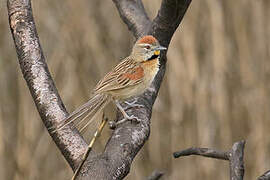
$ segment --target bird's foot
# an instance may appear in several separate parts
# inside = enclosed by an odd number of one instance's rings
[[[116,122],[114,121],[109,121],[109,123],[108,123],[110,128],[113,129],[115,129],[117,126],[126,122],[129,121],[136,123],[140,123],[141,121],[141,119],[140,119],[134,115],[130,115],[132,116],[127,116],[125,117],[124,115],[124,118]]]
[[[137,108],[144,107],[143,105],[137,103],[137,99],[139,98],[133,98],[135,99],[131,102],[125,101],[123,102],[128,105],[129,106],[131,106],[129,107],[124,108],[124,110],[126,110],[130,108],[131,107],[139,107]]]
[[[115,128],[116,126],[125,122],[129,120],[132,122],[140,123],[138,122],[142,121],[137,117],[133,115],[129,116],[126,112],[125,110],[117,100],[116,99],[115,103],[118,108],[121,112],[124,118],[124,119],[121,120],[117,122],[112,123],[111,121],[109,124],[110,126],[113,130],[113,126]],[[136,106],[134,105],[137,100],[135,100],[135,102],[130,103],[134,106],[132,107]],[[138,104],[136,104],[137,106],[138,106]],[[139,105],[139,106],[143,106],[141,105]]]

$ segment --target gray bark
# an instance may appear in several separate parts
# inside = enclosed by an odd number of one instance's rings
[[[226,160],[228,160],[230,165],[230,179],[233,180],[243,180],[244,174],[244,154],[245,140],[234,143],[232,149],[226,152],[212,149],[208,148],[197,148],[195,147],[183,150],[173,153],[174,157],[177,158],[184,156],[195,155],[197,155],[212,158]]]
[[[8,0],[8,11],[10,27],[14,41],[21,69],[39,113],[42,120],[59,149],[74,171],[78,166],[87,147],[87,145],[77,130],[68,126],[55,133],[49,130],[52,127],[56,127],[68,114],[54,84],[44,57],[34,22],[30,0]],[[158,94],[159,89],[166,69],[166,51],[161,54],[161,64],[160,69],[151,87],[142,95],[138,97],[138,102],[145,106],[140,108],[129,108],[129,113],[138,117],[142,120],[139,124],[127,122],[117,127],[113,132],[102,154],[98,155],[91,152],[80,172],[78,179],[123,179],[128,173],[133,160],[148,138],[150,133],[150,122],[152,107]],[[172,37],[175,31],[178,27],[191,1],[192,0],[163,0],[159,11],[155,19],[152,22],[148,17],[141,0],[113,0],[119,12],[121,18],[127,25],[130,31],[132,31],[136,39],[143,35],[150,34],[157,38],[161,45],[168,47]],[[118,119],[121,118],[119,114]]]

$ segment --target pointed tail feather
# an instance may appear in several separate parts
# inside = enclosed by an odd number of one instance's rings
[[[85,124],[80,128],[78,130],[81,132],[88,126],[92,123],[95,118],[98,113],[99,115],[99,112],[103,110],[106,105],[110,102],[110,98],[107,98],[107,100],[101,101],[95,105],[95,106],[92,111],[83,118],[78,124],[82,121],[86,121],[84,120],[83,119],[88,119],[87,123]]]
[[[74,125],[84,124],[82,123],[87,120],[87,124],[86,122],[81,129],[82,130],[88,126],[90,124],[97,113],[104,109],[104,108],[111,100],[110,96],[109,95],[101,94],[97,94],[93,96],[89,101],[82,105],[69,115],[64,121],[64,122],[57,127],[55,129],[53,132],[60,130],[68,125],[76,121],[78,122]]]

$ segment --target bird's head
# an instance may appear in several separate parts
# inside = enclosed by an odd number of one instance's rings
[[[156,38],[150,35],[146,35],[139,39],[138,39],[133,48],[131,55],[135,57],[134,59],[140,62],[142,62],[152,60],[158,58],[160,55],[160,51],[162,50],[166,50],[167,48],[160,46],[160,45]]]

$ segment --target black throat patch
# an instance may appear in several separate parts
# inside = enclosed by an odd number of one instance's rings
[[[155,59],[159,57],[159,55],[153,55],[146,61],[149,61]]]

